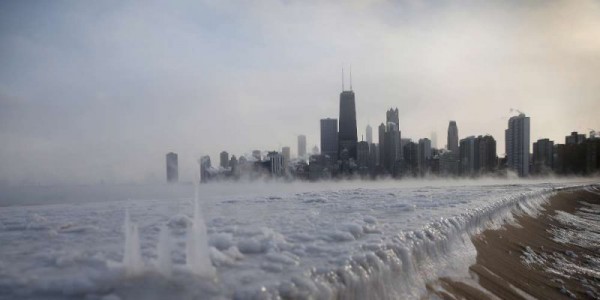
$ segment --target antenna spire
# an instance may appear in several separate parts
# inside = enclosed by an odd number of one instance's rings
[[[351,64],[350,67],[350,76],[349,74],[350,78],[350,91],[352,91],[352,77],[351,68]]]

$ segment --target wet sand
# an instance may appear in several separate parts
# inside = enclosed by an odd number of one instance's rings
[[[442,278],[428,284],[429,298],[456,299],[571,299],[600,299],[600,240],[592,241],[591,245],[582,246],[570,243],[555,242],[552,230],[562,228],[574,231],[582,231],[573,225],[558,221],[555,216],[561,211],[576,215],[581,213],[581,208],[588,208],[588,214],[599,216],[598,207],[590,209],[589,204],[600,205],[600,191],[574,190],[576,191],[560,191],[543,206],[545,210],[535,217],[529,216],[519,216],[515,218],[518,225],[506,225],[497,230],[487,230],[473,237],[472,240],[477,250],[476,264],[470,266],[471,278]],[[597,225],[597,219],[590,222]],[[589,229],[600,235],[594,228]]]

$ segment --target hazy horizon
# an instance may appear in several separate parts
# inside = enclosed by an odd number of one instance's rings
[[[278,150],[287,145],[296,156],[297,134],[307,135],[307,151],[319,143],[319,119],[338,117],[341,70],[352,67],[359,140],[370,123],[377,143],[377,126],[385,120],[386,109],[398,107],[402,137],[417,140],[436,132],[438,148],[445,146],[448,120],[456,120],[460,137],[490,134],[496,139],[498,156],[504,154],[504,132],[509,117],[519,110],[531,117],[531,143],[542,137],[561,143],[572,130],[587,134],[590,129],[600,130],[600,1],[478,2],[445,3],[413,1],[358,1],[342,4],[291,1],[227,2],[196,1],[172,3],[153,2],[40,2],[4,1],[0,6],[0,136],[4,143],[0,150],[0,183],[21,184],[164,182],[166,152],[178,152],[180,180],[191,181],[198,169],[197,158],[208,153],[214,165],[218,163],[218,153],[224,150],[237,156],[256,150]]]

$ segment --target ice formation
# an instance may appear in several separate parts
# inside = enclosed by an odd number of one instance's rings
[[[442,275],[468,276],[468,266],[474,262],[476,252],[469,236],[487,228],[494,228],[513,220],[514,214],[536,214],[542,203],[558,189],[588,184],[584,182],[424,182],[413,182],[313,184],[278,184],[237,188],[232,185],[216,185],[193,189],[190,185],[167,191],[152,187],[142,191],[120,190],[123,199],[134,198],[128,201],[82,201],[77,204],[39,202],[35,205],[0,206],[0,298],[24,298],[39,299],[73,297],[78,298],[118,297],[124,299],[149,298],[232,298],[241,299],[274,298],[359,299],[420,298],[427,282]],[[125,274],[110,264],[121,260]],[[124,242],[121,233],[125,211]]]

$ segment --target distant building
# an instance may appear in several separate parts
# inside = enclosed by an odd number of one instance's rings
[[[439,155],[439,172],[440,176],[455,176],[459,174],[459,162],[460,164],[458,153],[448,150],[444,150]]]
[[[378,144],[370,144],[369,151],[369,169],[371,172],[375,172],[376,168],[379,164],[379,149]]]
[[[595,135],[590,135],[590,138],[585,141],[586,149],[586,174],[592,174],[600,172],[600,138],[595,137]]]
[[[476,138],[473,136],[471,136],[460,140],[459,152],[460,168],[460,174],[464,176],[471,176],[475,175],[476,169],[476,160],[479,156],[479,149],[476,145]]]
[[[390,123],[391,122],[395,124],[397,129],[398,135],[397,140],[398,138],[398,143],[396,149],[397,152],[396,155],[399,158],[403,157],[402,156],[401,137],[401,133],[399,121],[399,113],[398,108],[394,109],[390,108],[386,113],[386,124]]]
[[[366,140],[369,145],[373,144],[373,140],[372,133],[373,135],[372,129],[373,128],[369,125],[367,125],[366,130]]]
[[[284,166],[288,167],[287,166],[289,163],[291,158],[290,147],[282,147],[282,155],[284,158]]]
[[[369,163],[369,143],[365,141],[362,141],[357,143],[357,156],[358,154],[357,163],[359,172],[363,171],[365,174],[368,169]]]
[[[421,175],[427,174],[430,170],[430,160],[432,159],[431,142],[428,138],[424,138],[419,140],[418,148],[417,163],[419,171]]]
[[[199,161],[200,167],[200,174],[201,176],[200,181],[201,183],[205,183],[209,181],[211,177],[210,173],[211,163],[210,157],[208,155],[206,156],[202,156]],[[242,161],[242,159],[239,160]]]
[[[549,173],[552,169],[554,164],[554,142],[547,139],[539,139],[538,141],[533,143],[533,154],[532,158],[533,162],[533,172],[537,174],[545,174]]]
[[[495,139],[490,135],[486,135],[477,137],[476,141],[476,145],[478,148],[477,154],[478,156],[476,159],[475,168],[478,173],[488,173],[496,171],[498,163],[496,143]]]
[[[340,95],[339,117],[338,150],[338,157],[342,157],[341,153],[345,148],[348,152],[348,157],[356,161],[357,157],[357,149],[356,149],[358,140],[357,135],[356,109],[355,106],[355,93],[351,90],[349,91],[343,91]]]
[[[316,155],[320,154],[319,148],[316,144],[312,149],[312,151],[311,155]]]
[[[418,174],[419,169],[418,168],[418,158],[419,148],[417,144],[412,142],[408,142],[404,147],[403,151],[404,171],[405,174],[410,174],[414,176]]]
[[[172,183],[174,183],[178,181],[178,155],[175,153],[171,152],[167,154],[166,155],[166,174],[167,182]]]
[[[330,158],[322,154],[320,155],[312,155],[309,157],[308,174],[308,179],[314,181],[316,180],[330,178],[331,176],[331,166],[330,162],[331,162]]]
[[[236,178],[239,176],[238,160],[237,159],[235,155],[232,155],[230,160],[229,162],[229,166],[231,170],[231,175]]]
[[[384,162],[384,167],[389,174],[396,175],[397,169],[397,161],[401,159],[399,150],[400,146],[400,133],[396,124],[392,122],[388,122],[385,128],[386,130],[384,136],[384,154],[383,158]]]
[[[271,151],[273,152],[268,152],[267,157],[270,164],[269,166],[269,170],[271,175],[276,177],[284,175],[285,168],[284,167],[284,157],[276,151]]]
[[[253,150],[252,153],[252,157],[257,161],[261,161],[262,159],[262,154],[260,150]]]
[[[554,169],[558,174],[571,175],[588,175],[597,174],[600,170],[600,139],[595,137],[594,138],[586,139],[580,143],[576,140],[570,140],[568,144],[563,144],[555,145]],[[572,136],[580,136],[576,134]]]
[[[378,142],[379,142],[378,146],[379,156],[378,165],[385,169],[387,169],[385,165],[385,141],[386,125],[382,122],[378,128]]]
[[[586,138],[585,134],[578,134],[578,132],[572,132],[571,135],[565,137],[565,144],[569,145],[576,144],[580,144],[584,142],[585,142]]]
[[[455,121],[450,121],[449,123],[447,141],[447,149],[454,152],[454,153],[458,153],[459,151],[458,136],[458,130],[457,125]]]
[[[391,122],[395,124],[399,127],[399,112],[397,107],[396,109],[390,108],[386,113],[386,123],[390,123]]]
[[[306,141],[306,136],[304,135],[299,135],[298,138],[298,151],[297,151],[299,159],[304,160],[306,159],[307,150]]]
[[[223,168],[228,168],[229,166],[229,156],[228,152],[224,151],[223,150],[220,154],[220,166]]]
[[[508,124],[508,129],[505,130],[505,143],[507,159],[507,167],[517,172],[519,176],[528,176],[529,172],[530,139],[530,118],[525,116],[525,114],[521,114],[510,118]]]
[[[338,124],[337,119],[328,118],[320,120],[321,142],[321,154],[328,156],[332,163],[337,161],[338,157]]]

